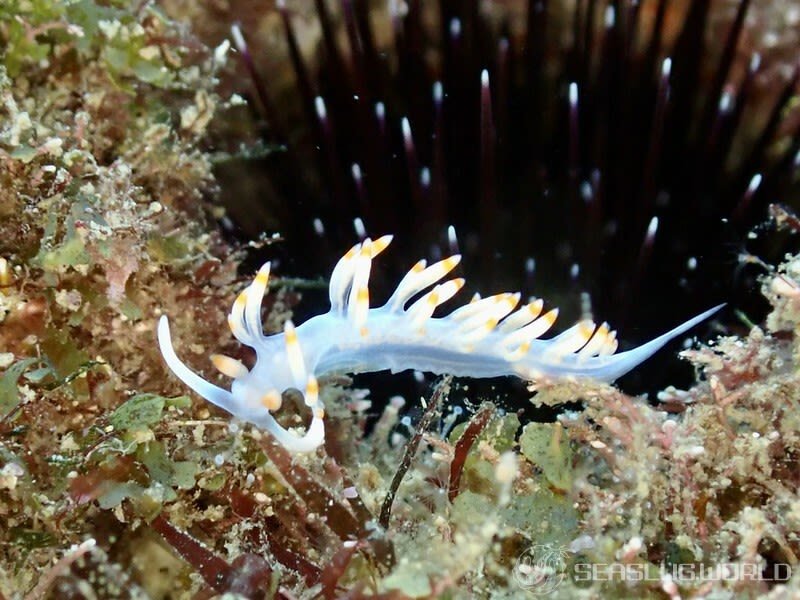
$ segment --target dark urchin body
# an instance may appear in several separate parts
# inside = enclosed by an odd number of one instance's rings
[[[721,299],[730,300],[735,251],[730,243],[764,217],[766,203],[792,194],[799,139],[789,106],[797,85],[797,70],[774,50],[764,59],[756,39],[765,10],[748,2],[603,2],[599,1],[504,3],[451,2],[391,4],[388,14],[372,3],[343,0],[335,8],[319,0],[314,5],[321,32],[319,56],[307,61],[301,54],[291,6],[278,6],[294,71],[299,109],[289,117],[258,70],[257,57],[245,50],[271,140],[287,144],[285,155],[267,160],[288,242],[287,254],[306,275],[324,272],[339,249],[351,243],[353,218],[363,218],[369,233],[408,232],[404,259],[388,272],[389,280],[420,256],[447,252],[446,227],[454,224],[472,272],[480,268],[479,289],[483,293],[523,287],[556,303],[557,290],[569,292],[560,303],[578,312],[578,291],[589,291],[595,313],[620,327],[631,339],[643,337]],[[313,224],[324,224],[325,236],[319,236]]]

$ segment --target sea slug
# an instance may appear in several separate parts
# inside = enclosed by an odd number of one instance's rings
[[[551,339],[539,339],[555,322],[558,309],[543,313],[543,301],[535,299],[517,309],[520,293],[503,293],[485,298],[476,295],[471,302],[441,317],[433,317],[435,309],[455,295],[465,283],[460,277],[441,281],[461,260],[457,254],[428,266],[423,259],[412,267],[383,306],[370,308],[368,285],[372,261],[393,239],[387,235],[373,241],[368,238],[352,247],[336,264],[329,282],[330,310],[296,327],[288,320],[282,334],[264,335],[261,322],[261,304],[268,282],[271,263],[265,263],[249,286],[236,299],[227,320],[236,339],[256,350],[256,363],[250,371],[239,361],[223,355],[211,355],[212,364],[233,380],[230,391],[210,383],[189,369],[177,356],[172,345],[167,316],[162,316],[157,327],[160,350],[174,374],[202,397],[238,417],[268,431],[293,452],[309,452],[324,442],[324,407],[319,399],[318,375],[339,372],[356,373],[385,370],[396,372],[408,369],[478,378],[511,375],[525,379],[573,377],[611,382],[650,357],[666,343],[710,316],[722,306],[713,307],[645,344],[617,354],[616,332],[607,325],[584,320]],[[312,416],[306,432],[300,437],[279,425],[271,413],[281,407],[282,392],[292,387],[301,391]]]

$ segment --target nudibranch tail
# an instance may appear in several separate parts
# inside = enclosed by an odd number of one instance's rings
[[[650,341],[629,350],[621,352],[613,356],[606,369],[598,373],[597,377],[604,380],[612,381],[627,373],[649,358],[669,342],[710,317],[727,305],[722,303],[692,318]]]
[[[320,399],[317,375],[338,372],[400,371],[408,369],[478,378],[511,375],[528,379],[569,377],[613,381],[651,356],[665,344],[715,313],[724,305],[716,306],[636,348],[615,354],[618,344],[616,334],[608,324],[583,320],[551,339],[541,339],[557,319],[558,308],[544,312],[544,301],[535,298],[518,308],[522,294],[506,292],[483,298],[476,294],[469,303],[443,316],[434,316],[437,309],[463,288],[464,278],[443,279],[461,262],[458,254],[429,265],[423,259],[410,268],[384,306],[370,307],[369,281],[373,259],[388,246],[393,236],[384,236],[374,241],[368,238],[353,246],[335,265],[329,282],[330,312],[313,317],[297,327],[287,320],[281,334],[263,335],[260,306],[269,281],[270,263],[265,263],[249,286],[239,294],[227,319],[235,338],[256,350],[256,364],[250,371],[239,360],[215,354],[210,358],[220,372],[234,379],[229,393],[194,374],[174,353],[166,317],[159,320],[158,339],[167,364],[180,379],[201,396],[242,419],[268,430],[291,452],[309,452],[324,442],[324,408]],[[305,434],[298,436],[281,426],[271,413],[282,408],[282,393],[291,387],[301,392],[312,417]]]

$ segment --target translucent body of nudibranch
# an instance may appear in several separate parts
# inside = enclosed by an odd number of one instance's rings
[[[313,317],[296,328],[289,320],[280,334],[264,335],[261,322],[261,303],[268,283],[270,264],[264,264],[251,284],[236,298],[227,322],[236,338],[256,351],[256,363],[250,371],[240,361],[221,355],[211,355],[212,362],[222,373],[234,379],[230,391],[210,383],[193,372],[174,354],[167,317],[162,315],[157,329],[162,355],[176,376],[201,396],[239,418],[267,430],[291,452],[311,451],[324,442],[324,408],[320,400],[317,376],[330,373],[356,373],[385,370],[397,372],[409,369],[477,378],[511,375],[525,379],[573,377],[611,382],[651,356],[666,343],[711,315],[723,305],[712,308],[645,344],[617,354],[616,334],[605,322],[598,326],[591,321],[582,321],[552,339],[539,339],[555,323],[557,308],[543,313],[543,300],[532,300],[518,309],[519,293],[503,293],[485,298],[475,296],[471,302],[442,317],[433,317],[435,309],[455,295],[465,283],[460,277],[442,281],[461,261],[457,254],[429,266],[423,259],[412,267],[383,306],[370,308],[368,286],[372,260],[389,245],[392,236],[385,236],[373,241],[368,238],[351,248],[336,264],[329,285],[331,308],[327,313]],[[282,392],[292,387],[302,391],[312,419],[305,433],[299,436],[279,425],[270,412],[280,409]]]

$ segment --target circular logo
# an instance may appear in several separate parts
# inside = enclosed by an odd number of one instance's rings
[[[562,583],[566,576],[570,553],[563,547],[557,547],[549,545],[534,545],[526,550],[518,557],[513,573],[516,582],[523,588],[534,594],[547,594],[552,592]]]

